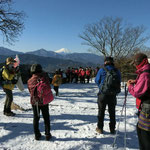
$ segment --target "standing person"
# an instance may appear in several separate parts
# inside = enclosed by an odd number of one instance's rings
[[[82,69],[81,72],[81,83],[85,83],[85,69]]]
[[[40,140],[41,136],[41,134],[39,128],[40,111],[41,111],[44,119],[45,129],[46,140],[50,140],[51,136],[52,138],[50,131],[50,123],[49,106],[47,102],[47,104],[43,104],[43,100],[42,102],[37,104],[35,101],[35,97],[36,97],[35,93],[37,93],[37,89],[36,87],[39,82],[40,79],[44,80],[45,83],[49,85],[49,79],[48,75],[44,72],[43,73],[42,68],[40,64],[33,64],[30,69],[31,75],[32,73],[32,77],[28,80],[27,85],[28,85],[28,89],[31,95],[30,97],[30,101],[31,105],[32,105],[34,118],[33,119],[33,125],[35,137],[35,140]],[[39,98],[42,100],[44,99]],[[50,89],[50,86],[49,87]]]
[[[89,83],[91,72],[92,71],[88,68],[86,68],[86,73],[87,83]]]
[[[75,70],[75,83],[79,83],[78,82],[79,71],[77,67]]]
[[[96,76],[95,81],[99,88],[98,99],[98,121],[96,131],[101,134],[103,133],[104,122],[105,110],[107,105],[108,105],[108,109],[110,120],[109,126],[111,135],[112,134],[115,134],[115,127],[116,123],[115,112],[116,102],[117,104],[116,96],[119,91],[114,91],[118,89],[117,88],[113,87],[117,85],[120,91],[120,89],[121,75],[119,70],[115,68],[113,58],[111,57],[106,57],[104,61],[104,68],[99,69],[99,70]],[[103,89],[107,72],[106,70],[110,71],[114,71],[116,74],[117,82],[119,83],[114,83],[114,85],[111,85],[110,89],[108,89],[108,93],[104,92],[104,89]]]
[[[58,71],[56,71],[52,81],[52,83],[54,87],[55,93],[56,91],[56,96],[60,95],[59,94],[59,87],[62,82],[62,80],[61,76]]]
[[[13,116],[16,114],[11,111],[11,105],[13,101],[13,95],[12,90],[13,90],[15,85],[17,82],[17,80],[16,75],[17,75],[19,70],[18,68],[14,68],[14,63],[16,62],[12,57],[8,57],[6,60],[6,64],[7,65],[3,66],[2,71],[2,76],[3,80],[2,83],[2,87],[4,91],[6,94],[6,98],[4,106],[4,112],[3,110],[4,115],[9,116]]]
[[[137,132],[139,143],[140,150],[150,150],[150,65],[148,62],[147,56],[143,53],[139,53],[135,55],[133,63],[137,69],[136,74],[137,72],[137,76],[136,80],[128,80],[127,84],[128,90],[132,96],[133,95],[138,101],[142,102],[140,103],[139,112],[139,116],[137,126]]]
[[[66,69],[67,82],[70,83],[71,79],[71,70],[69,66],[67,70]]]

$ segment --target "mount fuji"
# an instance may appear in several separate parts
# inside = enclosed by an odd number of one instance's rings
[[[71,53],[71,51],[65,48],[62,48],[53,52],[64,55]]]

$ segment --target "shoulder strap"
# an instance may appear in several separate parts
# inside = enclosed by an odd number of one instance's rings
[[[109,70],[105,67],[102,68],[107,72],[111,71],[112,70],[116,71],[117,73],[117,69],[115,68],[114,68],[110,70]]]
[[[107,72],[110,71],[105,67],[102,68]]]
[[[143,71],[141,72],[143,73],[145,72],[150,73],[150,70],[145,70]]]

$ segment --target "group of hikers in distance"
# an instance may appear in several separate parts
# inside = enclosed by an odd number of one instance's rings
[[[135,97],[138,107],[138,122],[136,128],[137,128],[137,132],[139,143],[140,150],[150,150],[150,141],[149,143],[150,137],[150,65],[148,61],[147,55],[143,53],[136,53],[132,62],[132,63],[136,68],[137,78],[128,80],[126,84],[128,88],[129,93]],[[96,75],[95,79],[95,83],[97,84],[99,89],[97,102],[98,106],[98,120],[96,130],[96,132],[100,134],[104,134],[104,119],[106,107],[107,105],[110,119],[109,125],[110,133],[112,134],[116,134],[116,111],[115,111],[117,103],[117,98],[116,96],[120,93],[121,89],[121,74],[119,70],[115,66],[113,57],[106,57],[104,60],[104,66],[99,69]],[[50,127],[49,104],[54,98],[53,94],[51,90],[50,82],[49,77],[47,73],[43,71],[41,64],[33,64],[30,69],[31,77],[27,83],[30,94],[30,100],[33,110],[33,127],[35,136],[35,140],[40,140],[41,134],[39,128],[40,111],[41,111],[44,119],[45,129],[45,139],[50,140],[52,136],[50,132],[51,131]],[[11,111],[11,106],[13,99],[13,95],[12,91],[14,87],[17,82],[20,75],[19,67],[16,63],[16,60],[11,57],[6,59],[6,63],[3,67],[2,72],[2,79],[3,77],[2,86],[4,93],[5,91],[6,97],[3,114],[7,116],[13,116],[16,114]],[[91,75],[89,67],[85,69],[81,68],[76,70],[68,68],[66,74],[68,82],[72,82],[75,78],[75,82],[77,82],[76,77],[77,73],[81,83],[85,83],[85,77],[87,77],[87,82],[89,82],[88,74]],[[56,92],[57,97],[59,93],[58,89],[61,82],[61,76],[57,70],[53,78],[52,83]],[[82,77],[82,70],[84,73],[84,80]]]
[[[89,83],[90,79],[95,76],[95,70],[90,67],[83,68],[85,67],[74,68],[68,67],[66,71],[65,70],[66,78],[66,82],[69,83],[79,83],[77,82],[82,83]]]

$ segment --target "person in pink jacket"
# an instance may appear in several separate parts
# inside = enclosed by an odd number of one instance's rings
[[[139,53],[135,55],[133,62],[137,70],[136,73],[137,73],[137,77],[136,80],[128,80],[127,84],[128,90],[132,96],[133,95],[138,101],[140,100],[139,112],[139,116],[137,126],[137,130],[138,138],[139,142],[140,150],[150,150],[150,64],[148,63],[148,59],[146,55],[143,53]]]

